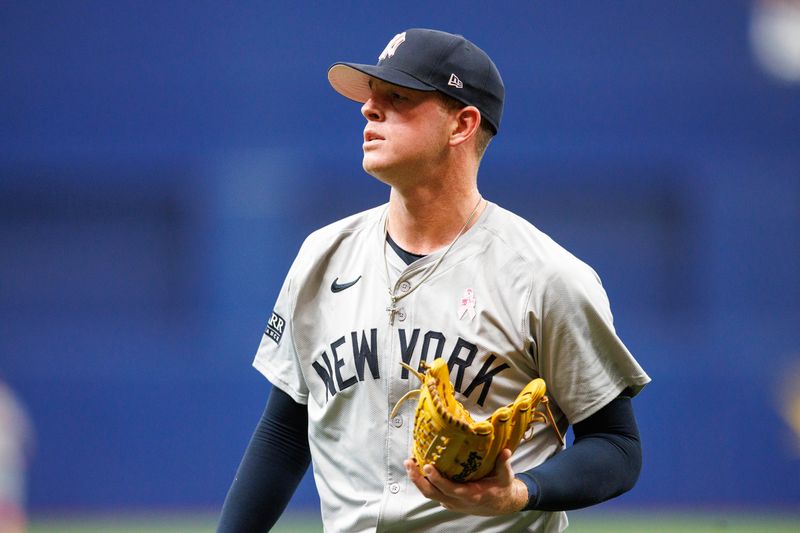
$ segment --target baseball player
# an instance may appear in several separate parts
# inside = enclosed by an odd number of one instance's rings
[[[391,187],[388,203],[331,224],[308,236],[286,276],[253,364],[274,385],[223,507],[218,531],[267,531],[277,520],[311,462],[320,499],[325,531],[563,531],[567,526],[566,510],[588,506],[621,494],[635,485],[641,466],[641,447],[631,400],[650,379],[615,333],[607,297],[595,272],[525,220],[482,197],[476,184],[481,157],[501,124],[504,88],[499,72],[485,52],[461,36],[427,29],[410,29],[391,38],[375,64],[335,63],[327,75],[334,90],[363,105],[363,170]],[[555,432],[542,425],[513,453],[504,449],[489,476],[465,484],[449,481],[428,464],[421,474],[410,458],[414,420],[414,402],[404,403],[394,417],[389,416],[398,400],[419,384],[402,362],[417,369],[437,358],[445,358],[456,395],[477,421],[510,402],[532,378],[544,378],[555,422],[562,434],[571,423],[575,436],[574,445],[563,447]]]

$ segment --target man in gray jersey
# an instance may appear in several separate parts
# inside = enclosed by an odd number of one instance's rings
[[[568,525],[564,511],[601,502],[632,488],[641,469],[641,448],[631,400],[650,379],[616,335],[607,298],[595,272],[523,219],[482,198],[477,185],[478,168],[485,149],[501,125],[504,86],[494,63],[482,50],[463,37],[433,30],[411,29],[394,36],[380,54],[377,65],[337,63],[328,71],[329,82],[342,95],[364,104],[363,170],[391,187],[389,203],[323,227],[307,238],[289,271],[265,331],[253,365],[274,385],[264,414],[249,445],[223,507],[219,531],[266,530],[276,521],[311,461],[326,531],[562,531]],[[531,378],[545,379],[555,419],[562,433],[572,424],[576,442],[564,449],[555,433],[542,426],[512,454],[504,450],[490,475],[476,482],[453,483],[427,467],[423,478],[410,459],[414,410],[409,402],[390,418],[394,403],[419,384],[401,362],[417,367],[438,357],[446,359],[457,397],[478,421],[511,402]]]

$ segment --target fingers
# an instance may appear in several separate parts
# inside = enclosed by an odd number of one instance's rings
[[[505,448],[498,457],[493,473],[485,478],[473,482],[457,483],[445,478],[433,465],[425,465],[421,473],[414,459],[409,459],[404,462],[409,478],[424,496],[439,503],[444,508],[460,513],[488,516],[504,514],[522,509],[527,502],[527,490],[522,482],[515,480],[510,461],[511,451]],[[513,487],[515,482],[523,487]]]
[[[436,468],[429,464],[424,466],[421,473],[416,462],[412,459],[407,459],[404,463],[409,477],[425,496],[439,500],[450,497],[461,497],[468,496],[473,489],[470,483],[459,483],[451,481],[442,475]],[[493,473],[484,481],[496,485],[506,487],[511,485],[514,480],[514,472],[510,465],[510,458],[513,452],[509,449],[504,449],[498,456]]]
[[[431,484],[444,494],[449,495],[454,495],[458,496],[463,490],[463,485],[449,480],[440,474],[436,468],[429,464],[423,467],[423,471],[429,483]]]
[[[446,508],[456,510],[461,508],[465,502],[469,505],[475,497],[475,488],[472,483],[457,483],[445,478],[433,465],[425,465],[421,474],[416,463],[408,459],[404,464],[411,480],[424,496],[439,502]]]
[[[423,495],[430,499],[440,501],[445,498],[443,493],[424,476],[420,473],[416,463],[413,460],[409,459],[403,462],[409,477],[409,478]]]

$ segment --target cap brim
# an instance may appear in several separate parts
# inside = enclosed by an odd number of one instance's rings
[[[369,85],[369,79],[374,78],[399,86],[422,91],[436,91],[434,87],[424,83],[404,72],[393,68],[381,66],[339,62],[331,66],[328,71],[328,79],[332,87],[342,95],[357,102],[364,103],[371,97],[371,91]]]

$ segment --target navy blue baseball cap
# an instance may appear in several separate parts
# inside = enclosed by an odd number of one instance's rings
[[[340,62],[333,64],[328,71],[328,80],[335,90],[346,97],[361,103],[365,102],[372,96],[368,83],[371,77],[396,85],[422,91],[439,91],[467,105],[474,105],[497,133],[502,115],[505,89],[497,67],[485,52],[462,36],[429,29],[409,29],[396,35],[387,45],[379,57],[376,65]]]

